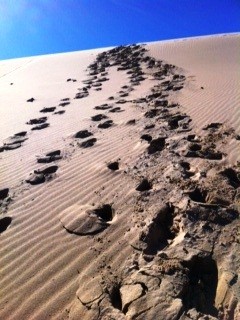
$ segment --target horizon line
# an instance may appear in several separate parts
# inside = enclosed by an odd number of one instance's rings
[[[127,46],[135,44],[139,45],[143,45],[156,43],[163,42],[171,42],[188,40],[195,39],[213,37],[220,37],[229,35],[234,36],[240,35],[240,30],[235,32],[224,33],[210,34],[196,36],[192,36],[180,38],[167,39],[161,40],[147,41],[132,43],[115,45],[107,46],[106,47],[92,48],[80,50],[68,51],[64,51],[52,53],[40,54],[35,54],[37,55],[19,57],[2,59],[1,58],[0,62],[3,61],[15,60],[19,59],[34,58],[41,57],[53,55],[70,54],[79,52],[94,51],[99,51],[106,50],[120,46]]]

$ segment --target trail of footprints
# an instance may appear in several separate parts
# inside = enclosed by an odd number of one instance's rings
[[[136,180],[136,190],[139,194],[136,206],[138,214],[145,211],[149,203],[158,203],[157,193],[153,191],[156,182],[162,186],[162,193],[165,203],[139,233],[139,240],[131,246],[142,253],[146,264],[142,266],[142,272],[149,272],[161,282],[166,280],[169,274],[181,274],[183,281],[175,277],[178,287],[174,287],[182,302],[180,311],[183,315],[192,308],[215,317],[221,313],[214,306],[214,297],[212,292],[216,291],[217,281],[212,283],[202,278],[199,286],[200,273],[211,275],[212,279],[216,278],[217,262],[213,260],[211,251],[200,256],[207,232],[212,234],[212,250],[214,250],[214,242],[224,226],[232,223],[239,215],[237,207],[232,204],[239,200],[240,177],[239,168],[223,168],[219,161],[225,156],[217,147],[220,143],[236,136],[233,130],[226,128],[222,123],[212,123],[203,128],[204,134],[200,137],[192,132],[190,117],[180,111],[180,106],[167,100],[170,93],[181,90],[184,86],[185,76],[179,74],[176,67],[147,56],[145,48],[137,45],[118,47],[98,55],[96,61],[88,67],[89,78],[83,81],[84,87],[78,89],[74,99],[82,99],[89,95],[90,90],[100,91],[104,82],[108,81],[108,71],[110,67],[117,66],[117,70],[125,72],[129,75],[129,84],[124,85],[116,95],[108,98],[109,102],[93,108],[99,113],[91,117],[91,122],[100,129],[107,129],[114,125],[108,115],[125,111],[115,104],[123,105],[130,102],[143,110],[144,118],[137,121],[147,122],[139,138],[146,143],[146,151],[133,168],[129,168],[128,174]],[[135,266],[128,270],[127,261],[125,277],[109,284],[110,288],[103,294],[109,298],[87,303],[88,309],[94,310],[94,305],[98,304],[97,313],[98,318],[107,307],[126,316],[131,309],[142,310],[145,318],[150,318],[151,307],[149,309],[146,295],[151,301],[151,296],[157,289],[138,275],[140,261],[135,260]],[[96,234],[106,229],[114,215],[114,205],[105,204],[84,212],[77,225],[72,221],[62,218],[63,227],[69,232],[81,235]],[[59,167],[54,164],[34,171],[26,181],[33,186],[53,179]],[[160,255],[156,253],[169,247],[169,243],[175,239],[180,231],[180,223],[182,229],[186,231],[181,257],[176,260],[169,258],[167,252]],[[158,82],[152,88],[148,96],[133,100],[124,100],[132,90],[147,78],[149,74]],[[89,148],[95,145],[97,141],[90,128],[78,132],[73,136],[80,148]],[[19,132],[5,141],[0,152],[17,149],[28,139],[27,132]],[[215,166],[218,171],[214,178],[208,178],[204,170],[198,174],[202,179],[194,179],[197,174],[191,164],[192,157],[206,161],[205,169]],[[62,150],[55,150],[37,158],[37,163],[46,164],[63,160]],[[138,295],[133,294],[132,300],[124,303],[124,288],[130,283],[134,286],[142,284]],[[28,120],[27,124],[34,126],[30,130],[40,130],[49,126],[46,116]],[[3,207],[9,200],[9,189],[2,189],[0,193],[0,200]],[[11,222],[11,217],[5,217],[0,220],[0,232],[5,231]],[[56,110],[56,107],[46,107],[39,111],[43,113],[62,114],[66,110]],[[118,160],[107,164],[109,171],[118,171],[121,165]],[[63,98],[58,106],[64,108],[70,104],[70,98]],[[119,303],[114,302],[111,293],[113,289],[118,291]],[[205,297],[204,301],[192,294],[196,289]],[[172,169],[165,175],[166,164],[172,164]],[[134,125],[137,119],[130,119],[126,125]],[[162,157],[164,164],[159,163],[159,157]],[[195,251],[189,256],[192,246]],[[68,78],[69,83],[77,80]],[[176,204],[183,202],[181,208]],[[198,233],[198,238],[193,236]],[[187,292],[184,297],[182,292]],[[158,264],[158,270],[154,267]]]

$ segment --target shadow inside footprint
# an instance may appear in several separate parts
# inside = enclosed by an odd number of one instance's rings
[[[39,163],[48,163],[58,160],[62,159],[61,152],[60,150],[55,150],[57,151],[50,152],[46,154],[46,156],[38,158],[37,161]]]
[[[89,139],[81,143],[80,146],[84,148],[92,147],[96,142],[98,140],[96,138],[92,138],[90,139]]]
[[[60,115],[65,113],[65,110],[61,110],[53,113],[55,114],[59,114]]]
[[[208,125],[203,128],[203,130],[214,129],[219,129],[222,125],[222,123],[212,123]]]
[[[32,102],[36,100],[32,97],[33,98],[28,99],[27,102]]]
[[[42,169],[34,170],[34,173],[37,174],[41,174],[46,175],[55,173],[58,169],[58,166],[56,165],[55,165]]]
[[[5,200],[3,199],[7,198],[9,192],[9,188],[5,188],[5,189],[0,190],[0,200]]]
[[[8,227],[11,223],[12,222],[12,218],[10,217],[5,217],[1,219],[0,220],[0,233],[4,232]]]
[[[116,107],[110,110],[109,111],[109,112],[114,113],[125,111],[123,110],[119,107]]]
[[[161,138],[153,139],[150,143],[150,144],[148,148],[148,154],[153,154],[159,151],[162,151],[164,149],[165,145],[165,138],[163,137],[159,137]]]
[[[52,166],[42,169],[34,170],[34,173],[30,175],[30,178],[26,180],[26,182],[32,185],[36,185],[44,183],[46,180],[47,178],[48,180],[52,177],[52,173],[53,174],[58,170],[58,166],[54,165],[56,166]]]
[[[47,121],[47,117],[39,117],[41,118],[37,118],[29,120],[26,124],[32,125],[37,124],[41,124],[46,122]]]
[[[108,120],[104,122],[99,124],[98,127],[98,128],[105,129],[106,129],[112,126],[113,125],[113,121],[112,120]]]
[[[41,110],[39,111],[42,113],[46,113],[55,111],[56,107],[48,107],[44,108]]]
[[[144,178],[136,188],[136,190],[141,192],[150,190],[151,188],[152,190],[152,185],[145,177],[145,180]]]
[[[116,160],[115,162],[108,163],[107,166],[109,169],[114,171],[119,170],[119,164]]]
[[[113,107],[111,105],[105,104],[101,104],[103,105],[95,106],[94,109],[99,110],[105,110],[110,109]]]
[[[17,133],[13,136],[16,137],[22,137],[26,136],[27,132],[28,131],[24,131]]]
[[[141,137],[142,140],[146,140],[147,142],[151,142],[152,140],[152,136],[148,134],[143,134]]]
[[[32,185],[36,185],[44,183],[45,181],[46,180],[44,175],[42,174],[31,174],[29,179],[26,180],[26,182]]]
[[[66,101],[68,102],[61,102],[59,105],[59,106],[64,107],[70,104],[70,102]]]
[[[87,130],[82,130],[80,131],[75,134],[75,138],[82,138],[80,139],[86,138],[93,135],[92,133]]]
[[[107,116],[103,114],[99,114],[91,117],[92,121],[100,121],[107,118]]]
[[[41,130],[48,127],[49,125],[49,123],[45,123],[41,124],[32,128],[31,130]]]
[[[105,204],[97,208],[91,208],[89,207],[80,209],[78,213],[74,212],[67,213],[62,216],[60,220],[63,226],[69,233],[83,236],[88,235],[93,235],[98,233],[104,230],[109,226],[109,222],[113,219],[114,214],[114,210],[110,204]]]

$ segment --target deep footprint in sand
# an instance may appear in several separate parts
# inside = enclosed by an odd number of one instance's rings
[[[148,134],[143,134],[141,137],[141,139],[147,141],[147,142],[151,142],[152,140],[152,136]]]
[[[47,113],[55,111],[56,107],[48,107],[44,108],[41,110],[39,111],[42,113]]]
[[[104,119],[105,119],[109,118],[105,115],[103,114],[98,114],[96,115],[91,117],[92,122],[93,121],[97,121],[96,122],[100,121]]]
[[[38,124],[42,124],[46,122],[47,121],[47,117],[41,117],[39,118],[31,119],[25,124],[31,125]]]
[[[34,173],[31,173],[29,178],[25,181],[28,183],[32,185],[36,185],[44,183],[46,180],[50,180],[53,176],[54,172],[55,174],[58,169],[58,166],[54,165],[54,166],[47,167],[43,169],[34,170]]]
[[[12,218],[10,217],[3,217],[5,218],[1,218],[0,221],[0,233],[4,232],[9,226],[11,224],[12,220]]]
[[[57,114],[61,115],[65,113],[65,110],[59,110],[61,111],[57,111],[52,114]]]
[[[45,123],[41,124],[32,128],[31,130],[41,130],[46,128],[49,127],[49,123]]]
[[[37,158],[37,162],[40,163],[49,163],[62,159],[61,152],[60,150],[55,150],[57,151],[53,151],[46,154],[45,156]]]
[[[164,149],[165,145],[165,138],[163,137],[159,137],[159,138],[151,140],[150,144],[148,148],[148,154],[153,154],[159,151],[162,151]]]
[[[64,107],[70,104],[70,102],[66,101],[67,102],[63,102],[59,103],[59,106]]]
[[[105,204],[98,207],[84,206],[78,208],[77,213],[76,210],[70,210],[71,208],[66,209],[66,212],[63,212],[61,218],[60,216],[60,221],[65,229],[70,233],[83,236],[88,235],[93,235],[98,233],[106,229],[110,225],[109,222],[113,219],[114,215],[114,210],[110,204]]]
[[[110,109],[113,107],[111,105],[105,104],[101,104],[103,105],[95,106],[94,109],[97,110],[105,110]]]
[[[12,150],[16,149],[20,147],[21,147],[23,142],[29,138],[26,137],[27,133],[26,131],[22,131],[22,132],[17,133],[5,140],[4,139],[3,146],[0,147],[0,152]]]
[[[93,138],[89,139],[85,141],[80,144],[80,147],[85,148],[91,147],[96,143],[97,139],[96,138]]]
[[[113,161],[115,162],[111,162],[107,164],[107,166],[110,170],[115,171],[119,170],[119,162],[117,161]]]
[[[77,132],[74,137],[77,138],[83,139],[89,137],[93,135],[92,133],[87,130],[82,130],[78,132]]]
[[[114,113],[122,112],[125,111],[120,108],[120,107],[116,107],[110,110],[109,111],[109,112]]]
[[[113,121],[112,120],[108,120],[104,122],[99,124],[98,127],[98,128],[102,129],[106,129],[112,126],[113,125]]]
[[[152,189],[152,183],[147,180],[149,179],[144,178],[138,185],[136,188],[136,190],[142,192],[147,191],[151,189]]]
[[[32,97],[33,98],[28,99],[27,102],[32,102],[36,100]]]
[[[9,193],[9,188],[3,188],[5,189],[1,189],[0,192],[0,201],[1,201],[7,198]]]

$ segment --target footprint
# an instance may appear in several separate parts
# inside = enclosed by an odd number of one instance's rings
[[[64,102],[61,102],[59,105],[59,106],[64,107],[70,104],[70,102],[68,101]]]
[[[45,128],[49,127],[49,123],[45,123],[41,124],[32,128],[31,130],[41,130]]]
[[[91,147],[96,143],[97,139],[96,138],[93,138],[89,139],[85,141],[80,144],[80,147],[86,148]]]
[[[99,124],[98,127],[98,128],[102,129],[106,129],[112,126],[113,125],[113,121],[112,120],[108,120],[104,122]]]
[[[142,140],[147,140],[145,141],[151,142],[152,140],[152,136],[148,134],[143,134],[141,137]]]
[[[75,82],[78,80],[75,79],[69,78],[68,77],[67,82],[72,82],[70,81]]]
[[[159,151],[162,151],[164,149],[165,145],[165,139],[164,137],[160,137],[156,139],[154,139],[150,142],[150,146],[149,144],[147,151],[148,149],[148,154],[153,154]]]
[[[0,201],[1,201],[8,197],[9,192],[9,188],[4,188],[6,189],[1,189],[0,192]]]
[[[116,100],[116,104],[124,104],[129,101],[122,99],[121,99],[117,101]]]
[[[32,97],[33,98],[28,99],[27,102],[32,102],[36,100]]]
[[[103,77],[101,78],[100,78],[96,81],[101,82],[109,81],[109,78]]]
[[[134,119],[129,120],[126,124],[129,125],[135,125],[136,124],[136,120]]]
[[[198,142],[199,141],[198,137],[194,134],[191,134],[187,136],[186,139],[187,141],[192,142]]]
[[[81,99],[86,97],[90,94],[87,92],[80,92],[76,94],[74,99]]]
[[[195,175],[195,173],[190,171],[191,169],[190,163],[185,161],[181,161],[179,164],[182,168],[183,175],[185,178],[189,178]]]
[[[161,113],[161,110],[159,109],[152,109],[148,111],[143,115],[147,118],[153,118],[157,116]]]
[[[146,125],[144,128],[144,130],[146,130],[151,129],[155,127],[155,124],[148,124],[150,125]]]
[[[91,117],[92,121],[100,121],[104,119],[109,118],[105,115],[103,114],[99,114]]]
[[[99,83],[93,83],[92,86],[95,87],[101,87],[102,85],[102,84],[98,82]]]
[[[10,217],[5,217],[1,219],[0,220],[0,233],[4,232],[9,226],[11,224],[12,220],[12,218]]]
[[[13,136],[18,137],[22,137],[26,136],[27,132],[28,131],[24,131],[17,133]]]
[[[105,204],[97,208],[95,207],[91,208],[90,206],[83,207],[78,210],[78,214],[70,212],[66,212],[60,219],[60,221],[65,229],[70,233],[83,236],[88,235],[93,235],[98,233],[104,230],[109,226],[109,221],[113,220],[114,214],[114,210],[110,204]]]
[[[105,110],[113,108],[112,107],[112,106],[107,104],[103,104],[99,106],[95,106],[94,109],[99,110]]]
[[[46,156],[38,158],[37,157],[37,162],[40,163],[49,163],[62,159],[61,152],[60,150],[55,150],[57,151],[50,152],[46,154]]]
[[[46,180],[44,175],[42,174],[30,174],[30,175],[29,179],[26,179],[26,182],[32,185],[36,185],[44,183],[45,181]]]
[[[185,153],[185,157],[196,158],[201,158],[211,160],[220,160],[223,158],[223,154],[221,152],[214,150],[215,149],[207,146],[206,146],[203,148],[200,144],[194,143],[189,146],[189,151],[188,149]]]
[[[29,120],[26,124],[32,125],[35,124],[42,124],[46,122],[47,121],[47,117],[39,117],[41,118],[37,118]]]
[[[48,107],[44,108],[41,110],[39,111],[42,113],[46,113],[55,111],[56,107]]]
[[[118,112],[122,112],[125,111],[120,108],[120,107],[116,107],[110,110],[109,111],[109,112],[114,113]]]
[[[7,144],[2,147],[1,148],[1,152],[5,150],[7,151],[16,149],[22,146],[21,143],[14,143],[10,144],[9,145]]]
[[[15,134],[7,139],[3,141],[3,146],[0,147],[0,152],[12,150],[16,149],[22,146],[22,143],[28,139],[29,138],[25,137],[27,133],[26,131],[22,131],[24,132],[20,132],[16,134]]]
[[[54,112],[54,114],[59,114],[60,115],[65,113],[65,110],[62,110]]]
[[[58,166],[56,165],[55,165],[42,169],[34,170],[35,175],[36,174],[40,174],[47,175],[55,173],[58,169]],[[56,152],[56,151],[52,153],[58,153],[58,151]]]
[[[115,162],[108,163],[107,166],[109,169],[114,171],[119,170],[119,162],[115,161]]]
[[[172,118],[168,120],[168,125],[171,131],[172,130],[177,129],[180,125],[179,123],[180,121],[186,119],[184,118],[189,118],[185,115],[174,115],[171,117]]]
[[[204,127],[203,130],[207,130],[211,129],[215,130],[220,128],[222,125],[222,123],[210,123],[210,124]]]
[[[136,188],[136,190],[141,192],[150,190],[151,188],[152,190],[152,185],[145,177]]]
[[[30,178],[26,180],[26,182],[32,185],[36,185],[44,183],[46,180],[47,178],[48,180],[52,178],[52,174],[53,174],[58,170],[58,166],[54,165],[43,169],[34,170],[34,173],[32,174],[30,174]]]
[[[77,138],[82,138],[80,139],[86,138],[93,135],[92,133],[87,130],[82,130],[78,132],[77,132],[74,137]]]
[[[122,93],[118,95],[121,97],[125,97],[129,96],[129,93],[127,92],[126,93]]]

